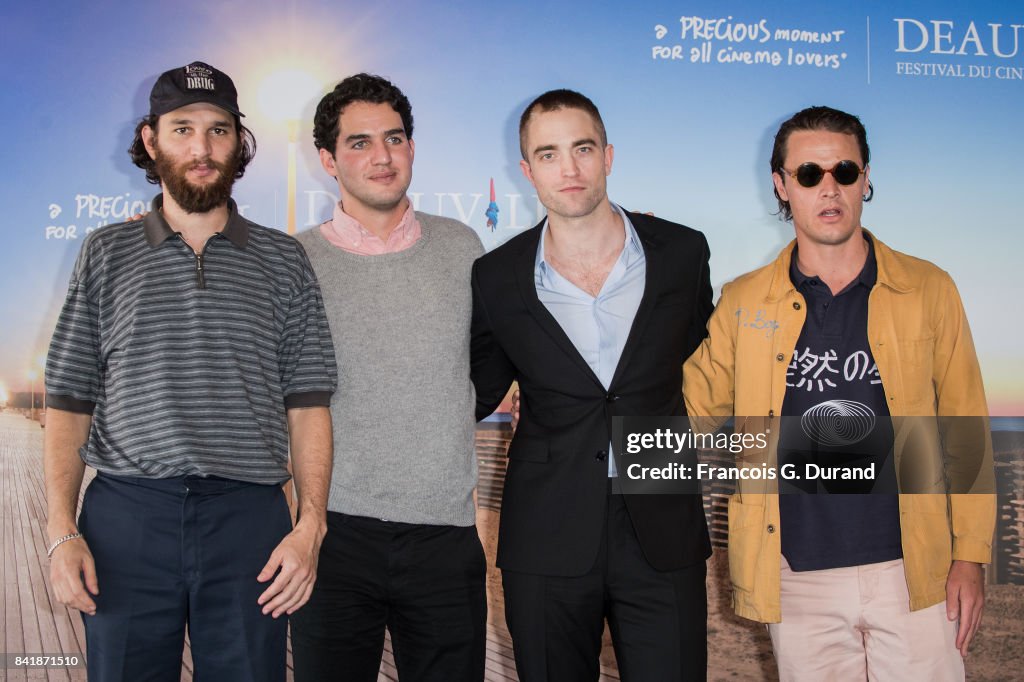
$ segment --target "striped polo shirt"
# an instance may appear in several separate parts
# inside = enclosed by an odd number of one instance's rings
[[[74,269],[66,299],[51,342],[46,369],[47,405],[58,409],[92,415],[91,431],[81,454],[86,464],[106,473],[154,478],[188,475],[211,476],[274,485],[288,479],[287,408],[329,405],[337,374],[333,346],[318,284],[303,248],[289,235],[254,224],[241,216],[232,200],[225,228],[210,238],[198,255],[163,219],[161,194],[144,220],[106,226],[88,235]]]

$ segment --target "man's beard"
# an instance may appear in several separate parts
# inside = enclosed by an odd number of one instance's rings
[[[221,163],[208,158],[202,162],[193,160],[177,164],[157,147],[154,160],[156,171],[168,192],[177,204],[188,213],[205,213],[225,204],[230,197],[239,160],[237,154],[233,154],[227,162]],[[200,185],[193,184],[186,178],[186,173],[201,163],[218,172],[216,179],[211,183]]]

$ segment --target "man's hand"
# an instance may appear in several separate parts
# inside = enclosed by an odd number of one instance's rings
[[[96,615],[96,605],[90,595],[99,595],[99,590],[94,560],[84,538],[77,538],[63,543],[55,549],[50,561],[50,577],[56,598],[61,603],[90,615]]]
[[[294,478],[299,505],[298,520],[293,530],[281,540],[257,578],[259,582],[273,581],[257,600],[262,607],[263,614],[270,614],[275,618],[286,613],[290,615],[308,601],[314,586],[320,545],[326,533],[326,502],[329,485],[333,450],[330,412],[326,406],[289,409],[287,413]]]
[[[316,527],[312,524],[303,524],[301,520],[291,532],[285,536],[272,553],[269,560],[257,577],[258,582],[266,582],[277,574],[270,586],[257,598],[264,615],[271,614],[275,619],[284,614],[291,614],[307,602],[311,594],[315,582],[318,557],[321,543],[325,534],[325,529]]]
[[[511,428],[514,434],[517,428],[520,414],[520,392],[517,388],[513,393],[511,401],[510,416],[511,414]]]
[[[51,542],[77,531],[76,512],[85,466],[78,453],[87,440],[91,426],[91,415],[66,411],[47,407],[47,426],[44,437],[43,464],[47,504],[47,536]],[[88,614],[95,615],[97,606],[90,596],[99,593],[94,559],[83,537],[64,542],[55,548],[50,559],[50,576],[55,596],[59,602]]]
[[[981,564],[966,561],[954,560],[951,565],[946,585],[946,607],[949,620],[959,620],[956,642],[956,646],[963,657],[967,656],[969,646],[980,625],[984,603],[984,592],[983,569]]]

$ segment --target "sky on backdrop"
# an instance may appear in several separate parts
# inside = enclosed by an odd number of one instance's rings
[[[246,125],[254,130],[260,150],[234,194],[249,218],[279,228],[287,223],[288,118],[298,119],[296,221],[300,229],[328,218],[337,189],[320,167],[311,139],[311,119],[317,100],[339,79],[362,70],[388,76],[410,96],[415,114],[416,164],[411,192],[420,209],[465,220],[491,249],[541,218],[532,190],[519,171],[517,124],[522,108],[537,94],[553,87],[570,87],[589,95],[601,109],[616,156],[609,188],[613,200],[705,231],[712,249],[712,281],[717,286],[768,261],[790,240],[793,228],[777,219],[768,166],[772,137],[780,121],[809,104],[827,104],[859,114],[869,131],[875,200],[865,208],[863,223],[894,248],[931,260],[952,274],[965,301],[994,413],[1024,415],[1024,370],[1021,259],[1024,254],[1024,145],[1019,121],[1024,95],[1024,17],[1013,3],[896,2],[792,3],[767,8],[756,2],[589,2],[449,3],[321,1],[204,3],[186,0],[126,7],[112,2],[7,7],[0,31],[0,85],[7,135],[0,188],[5,219],[0,236],[0,385],[20,391],[45,348],[86,230],[123,219],[156,193],[124,153],[155,78],[163,71],[200,58],[228,72],[237,84]],[[490,231],[485,214],[491,177],[500,207],[498,230]]]

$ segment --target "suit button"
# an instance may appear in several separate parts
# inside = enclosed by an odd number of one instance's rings
[[[615,394],[609,392],[606,396],[606,402],[610,402],[609,403],[617,401],[620,397]]]
[[[784,354],[780,353],[776,355],[776,360],[780,362],[784,361],[785,358]]]
[[[600,451],[595,455],[595,459],[600,461],[604,461],[607,457],[607,451]]]
[[[775,527],[772,523],[767,526],[767,530],[770,534],[775,532]]]

